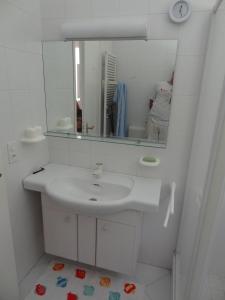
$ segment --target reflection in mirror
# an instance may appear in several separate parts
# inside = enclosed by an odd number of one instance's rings
[[[88,137],[99,137],[115,139],[138,140],[157,144],[166,145],[167,140],[172,99],[173,86],[177,47],[177,40],[160,40],[138,41],[87,41],[65,42],[43,42],[43,53],[48,132],[73,133]]]

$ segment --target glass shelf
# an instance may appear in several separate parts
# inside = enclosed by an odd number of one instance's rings
[[[147,147],[159,148],[166,149],[166,145],[162,143],[159,143],[155,141],[145,141],[147,140],[129,138],[123,139],[111,137],[106,137],[108,138],[94,136],[82,135],[74,134],[76,133],[66,132],[48,131],[44,134],[47,136],[58,137],[70,139],[84,140],[91,141],[109,143],[138,146]]]

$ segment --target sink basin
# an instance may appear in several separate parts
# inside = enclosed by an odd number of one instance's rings
[[[57,178],[51,181],[46,187],[46,194],[52,199],[60,204],[71,208],[72,207],[80,212],[88,211],[89,214],[92,213],[102,212],[109,209],[110,206],[112,209],[123,205],[125,200],[131,192],[134,182],[131,178],[123,178],[123,176],[120,176],[120,184],[116,182],[112,183],[114,178],[108,175],[104,177],[106,178],[96,180],[88,177],[86,178],[71,177]]]
[[[74,210],[76,213],[99,216],[100,215],[111,214],[127,210],[134,210],[146,212],[157,210],[159,206],[161,185],[161,180],[156,179],[144,178],[119,174],[108,172],[103,172],[101,179],[95,179],[92,175],[92,171],[87,169],[54,164],[48,164],[43,172],[33,175],[28,176],[24,181],[24,187],[27,189],[37,191],[47,195],[50,201],[57,205]]]
[[[46,190],[49,195],[54,196],[62,194],[65,197],[71,198],[71,202],[77,198],[83,201],[95,201],[95,202],[99,201],[101,202],[116,201],[120,200],[126,197],[130,194],[133,184],[133,180],[130,180],[130,186],[109,183],[102,181],[96,180],[73,178],[61,178],[52,181],[47,187]]]

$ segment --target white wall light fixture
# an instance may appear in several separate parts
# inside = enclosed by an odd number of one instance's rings
[[[148,23],[146,18],[132,17],[128,17],[124,18],[111,18],[89,19],[71,22],[67,22],[62,25],[62,34],[65,41],[78,40],[111,40],[128,39],[147,40],[147,28]]]

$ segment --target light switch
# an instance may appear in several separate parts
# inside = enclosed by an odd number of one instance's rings
[[[16,141],[11,141],[13,142],[9,142],[7,145],[8,159],[8,160],[10,164],[14,163],[18,161],[17,145]]]

